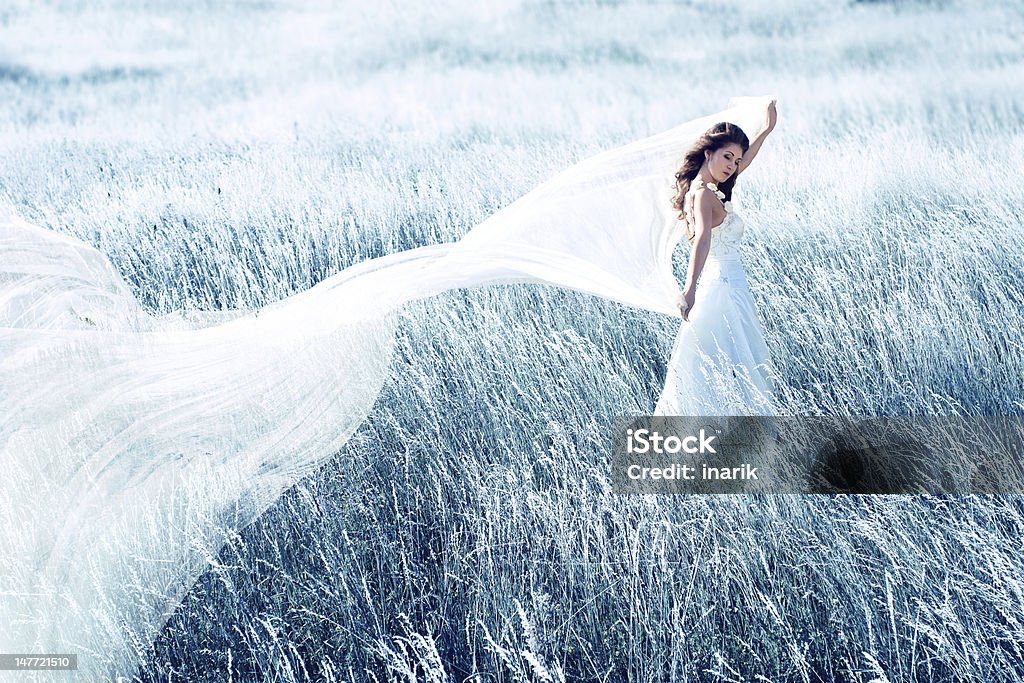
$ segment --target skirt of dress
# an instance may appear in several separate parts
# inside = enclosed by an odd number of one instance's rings
[[[744,267],[740,258],[718,259],[709,256],[701,273],[694,304],[687,321],[683,321],[673,347],[664,388],[655,408],[654,415],[698,416],[777,415],[774,374],[763,331],[747,281]]]

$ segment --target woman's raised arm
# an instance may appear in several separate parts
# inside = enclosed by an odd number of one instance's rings
[[[765,123],[761,129],[751,142],[747,152],[743,155],[742,160],[736,174],[737,176],[749,167],[750,164],[756,156],[764,140],[770,132],[774,129],[777,118],[776,105],[776,100],[771,100],[766,109]]]

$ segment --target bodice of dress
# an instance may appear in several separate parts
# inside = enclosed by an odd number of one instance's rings
[[[707,256],[708,260],[740,260],[740,246],[743,240],[744,230],[744,223],[741,217],[733,211],[731,202],[725,202],[726,216],[722,223],[712,229],[712,236],[710,248]],[[688,219],[692,221],[692,217],[688,213]]]
[[[721,224],[713,229],[711,244],[708,254],[708,259],[725,260],[740,260],[740,246],[744,233],[744,222],[739,215],[731,211],[727,204],[727,215]]]
[[[744,223],[741,217],[733,211],[732,201],[725,201],[723,205],[726,213],[725,217],[721,223],[713,228],[709,251],[700,275],[697,281],[707,284],[715,282],[743,287],[747,286],[745,273],[741,257],[740,246],[743,240],[744,230]],[[686,199],[686,220],[692,225],[693,197],[695,190],[703,184],[699,181],[692,185]],[[723,197],[715,185],[707,186],[722,199]]]

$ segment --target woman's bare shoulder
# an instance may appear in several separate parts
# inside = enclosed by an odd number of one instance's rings
[[[721,201],[717,197],[714,192],[702,186],[696,189],[693,193],[695,207],[712,209],[717,205],[721,205]]]

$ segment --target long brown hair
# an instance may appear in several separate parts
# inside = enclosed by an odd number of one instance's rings
[[[705,160],[705,152],[714,152],[730,143],[737,143],[745,154],[749,147],[749,141],[745,133],[737,125],[727,122],[720,122],[715,124],[704,133],[686,153],[675,175],[676,183],[676,193],[672,200],[672,205],[679,213],[679,220],[685,220],[685,200],[692,181],[697,175]],[[718,189],[724,193],[726,201],[730,201],[738,173],[733,173],[726,181],[717,185]]]

